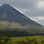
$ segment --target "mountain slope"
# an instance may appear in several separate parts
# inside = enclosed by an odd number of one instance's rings
[[[7,4],[5,4],[1,6],[0,9],[0,35],[2,35],[3,33],[3,35],[16,36],[22,36],[26,35],[24,36],[33,35],[38,35],[36,34],[40,35],[38,34],[44,34],[44,27],[40,24],[35,21],[34,21],[27,17],[23,14],[18,11],[11,6]]]
[[[5,4],[1,6],[0,9],[0,21],[4,21],[15,22],[19,23],[23,25],[27,24],[31,24],[37,26],[41,26],[41,25],[34,21],[30,19],[15,9],[9,5],[7,4]]]

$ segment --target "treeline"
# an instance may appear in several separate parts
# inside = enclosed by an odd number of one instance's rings
[[[44,35],[44,33],[31,33],[24,31],[15,31],[3,30],[5,31],[0,30],[0,35],[11,37],[22,36],[29,36],[40,35]]]

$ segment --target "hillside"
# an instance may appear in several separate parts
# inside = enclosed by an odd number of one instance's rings
[[[2,35],[15,36],[23,36],[36,35],[40,35],[38,34],[43,35],[44,35],[44,27],[40,24],[35,21],[32,20],[21,13],[17,10],[11,6],[7,4],[5,4],[1,6],[0,9],[0,35],[4,34]]]

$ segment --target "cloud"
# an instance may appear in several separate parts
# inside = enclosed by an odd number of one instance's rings
[[[42,25],[44,25],[44,16],[33,16],[35,17],[31,17],[29,18],[35,21]]]
[[[35,16],[31,18],[30,16],[31,19],[36,21],[40,21],[44,20],[44,16]]]
[[[44,20],[44,16],[40,17],[39,16],[39,20]]]
[[[44,1],[42,2],[43,1],[39,1],[37,6],[40,8],[44,8]]]
[[[43,25],[44,25],[44,16],[34,16],[29,18],[31,19]]]

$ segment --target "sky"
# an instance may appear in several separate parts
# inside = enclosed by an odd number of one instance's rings
[[[12,6],[25,15],[31,19],[43,25],[44,25],[44,0],[0,0],[0,6],[4,4],[8,4]]]

